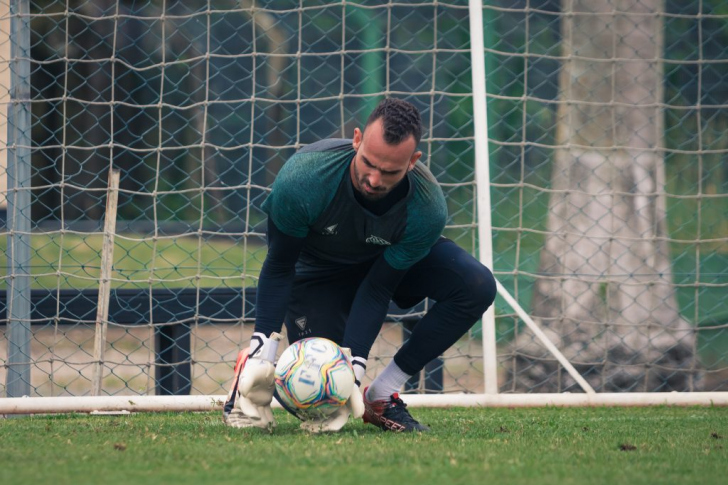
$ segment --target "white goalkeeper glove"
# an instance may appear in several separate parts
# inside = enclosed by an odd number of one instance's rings
[[[355,383],[350,396],[345,405],[336,410],[333,414],[321,419],[303,421],[300,426],[304,430],[312,433],[331,432],[338,432],[346,423],[352,415],[355,419],[363,417],[364,412],[364,406],[363,397],[359,387],[360,381],[364,374],[366,368],[364,363],[364,359],[354,358]],[[346,348],[341,348],[351,363],[352,359],[350,349]]]
[[[269,430],[276,426],[272,413],[271,404],[275,388],[274,376],[275,368],[274,363],[279,342],[283,336],[274,332],[268,339],[259,333],[255,333],[251,339],[251,348],[250,355],[240,375],[238,388],[239,396],[235,411],[237,415],[234,419],[238,427],[256,427]]]

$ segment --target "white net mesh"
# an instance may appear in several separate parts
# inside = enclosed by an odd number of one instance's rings
[[[30,299],[29,316],[17,315],[12,322],[30,324],[31,395],[87,395],[94,362],[93,334],[100,263],[107,171],[111,165],[122,170],[103,393],[224,393],[238,348],[247,343],[253,314],[254,288],[265,253],[261,204],[280,166],[298,147],[329,136],[349,136],[385,94],[403,96],[420,107],[428,130],[422,146],[427,162],[447,187],[453,221],[450,237],[473,249],[472,133],[468,65],[467,5],[332,4],[328,2],[35,2],[30,3],[29,53],[4,56],[5,71],[29,58],[30,69],[32,156],[14,163],[30,165],[33,183],[18,189],[31,193],[32,264],[29,279],[11,262],[4,286],[14,295],[12,281],[28,279],[33,290],[12,298]],[[402,342],[403,329],[387,324],[375,351],[373,374]],[[466,388],[457,382],[472,365],[465,359],[448,378],[450,388]],[[15,367],[3,344],[1,386],[11,379],[5,372]],[[21,24],[17,12],[6,12],[6,21]],[[9,75],[3,86],[24,82]],[[14,241],[9,227],[2,240]],[[19,349],[16,362],[27,361]]]
[[[0,2],[0,120],[3,136],[0,199],[8,195],[8,222],[0,226],[3,303],[0,325],[0,395],[84,395],[90,393],[107,174],[112,166],[122,171],[102,393],[107,394],[225,394],[237,350],[248,342],[254,314],[254,291],[265,252],[261,204],[279,168],[298,147],[329,136],[350,136],[383,96],[399,96],[419,106],[425,122],[423,158],[444,188],[450,215],[445,235],[475,254],[477,246],[468,2],[185,1],[52,1]],[[597,390],[727,390],[728,379],[728,316],[723,310],[728,277],[728,170],[726,166],[728,113],[722,94],[727,77],[725,16],[718,1],[497,1],[484,6],[495,273]],[[513,392],[576,390],[573,383],[500,299],[496,300],[500,389]],[[484,392],[480,324],[407,386],[409,391]],[[369,379],[391,358],[408,331],[399,323],[386,323],[372,354]]]

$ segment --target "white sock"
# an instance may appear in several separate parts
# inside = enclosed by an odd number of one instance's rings
[[[369,387],[365,398],[369,401],[389,400],[392,394],[397,393],[411,376],[400,369],[393,359],[380,375],[378,375]]]

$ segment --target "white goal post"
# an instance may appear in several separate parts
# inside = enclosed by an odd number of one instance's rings
[[[410,395],[402,396],[409,406],[418,407],[539,407],[553,406],[557,407],[664,406],[728,406],[728,393],[723,392],[713,393],[675,393],[606,393],[584,394],[500,394],[490,395],[486,394]],[[206,396],[128,396],[100,397],[10,398],[0,399],[0,415],[23,414],[79,413],[161,412],[208,412],[221,410],[227,396],[217,395]],[[274,401],[272,407],[281,410],[281,405]]]

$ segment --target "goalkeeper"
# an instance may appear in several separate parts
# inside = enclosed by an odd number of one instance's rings
[[[417,148],[422,132],[420,113],[411,103],[389,97],[380,103],[369,117],[363,132],[356,127],[353,139],[326,139],[301,148],[282,168],[262,209],[268,214],[268,253],[262,268],[257,293],[255,330],[248,350],[241,352],[236,365],[233,387],[224,408],[224,421],[230,426],[270,428],[275,425],[270,406],[274,390],[273,373],[281,326],[284,321],[290,343],[306,337],[326,337],[351,351],[357,386],[347,405],[322,421],[304,421],[301,426],[311,431],[338,431],[351,415],[388,431],[426,431],[430,429],[413,418],[397,393],[405,382],[464,335],[494,301],[496,289],[492,272],[453,242],[441,236],[448,215],[443,193],[427,167],[419,161],[422,154]],[[391,300],[401,308],[410,308],[428,297],[436,302],[416,326],[407,342],[398,350],[393,360],[362,393],[358,387],[366,369],[367,357],[380,330]]]

